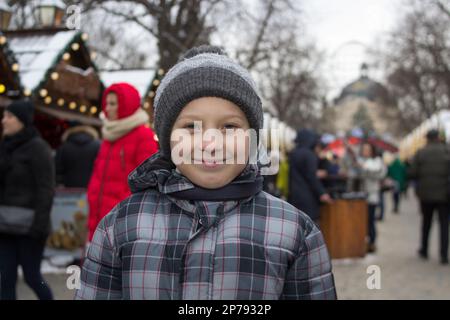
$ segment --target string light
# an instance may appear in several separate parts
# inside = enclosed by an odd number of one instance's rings
[[[150,105],[149,102],[145,102],[144,105],[144,109],[149,109]]]
[[[31,92],[32,93],[30,89],[26,88],[25,90],[24,88],[24,95],[27,96],[31,96]]]
[[[39,93],[40,93],[40,96],[44,98],[45,97],[48,95],[48,91],[45,89],[41,89]]]
[[[59,76],[58,72],[52,72],[51,75],[51,79],[55,81],[58,80]]]
[[[87,41],[88,39],[88,34],[87,33],[83,33],[81,36],[81,38],[83,41]]]
[[[91,51],[91,58],[92,60],[96,59],[97,55],[97,53],[93,51],[92,53]]]
[[[62,57],[64,59],[62,60],[68,61],[69,60],[71,56],[70,53],[66,52],[67,53],[64,53]]]
[[[154,91],[150,91],[149,95],[147,95],[151,98],[153,98],[155,96],[155,92]]]
[[[6,89],[5,85],[1,84],[0,85],[0,94],[3,94],[6,90]]]
[[[57,101],[58,106],[62,107],[63,106],[65,102],[64,99],[61,98],[60,97]]]
[[[154,87],[155,86],[158,86],[160,83],[161,82],[157,79],[156,78],[153,82]]]
[[[77,51],[80,47],[81,46],[77,43],[73,43],[71,46],[72,50]]]
[[[95,114],[97,111],[98,110],[96,106],[92,106],[90,109],[91,114]]]
[[[4,45],[7,41],[7,38],[4,36],[0,36],[0,45]]]
[[[71,110],[77,109],[76,108],[77,106],[75,102],[70,102],[69,107]]]
[[[158,75],[162,76],[163,74],[164,76],[164,70],[163,69],[159,69],[158,71]]]
[[[19,69],[19,64],[18,63],[14,63],[12,66],[12,70],[15,72],[17,72]]]
[[[44,100],[45,104],[50,104],[52,102],[52,98],[50,96],[46,96]]]
[[[80,108],[80,112],[85,113],[87,109],[88,108],[84,105],[81,105]]]

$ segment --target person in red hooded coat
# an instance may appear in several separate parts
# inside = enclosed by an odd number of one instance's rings
[[[149,121],[148,115],[140,106],[140,97],[138,91],[132,86],[126,83],[116,83],[106,89],[102,98],[102,107],[103,111],[100,116],[103,123],[102,132],[103,140],[95,162],[93,172],[88,187],[87,195],[89,206],[89,215],[88,222],[89,240],[90,242],[98,224],[104,216],[110,212],[113,207],[130,195],[127,179],[129,173],[145,160],[156,152],[158,148],[154,132],[148,127]]]

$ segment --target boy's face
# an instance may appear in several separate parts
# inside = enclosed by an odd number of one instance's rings
[[[184,107],[175,122],[172,131],[171,138],[172,160],[182,174],[195,184],[203,188],[216,189],[228,184],[243,171],[248,161],[249,147],[249,123],[243,111],[235,104],[227,100],[214,97],[203,97],[192,101]]]

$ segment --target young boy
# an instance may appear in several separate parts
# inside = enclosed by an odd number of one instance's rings
[[[262,191],[262,178],[257,165],[249,161],[251,154],[251,137],[248,132],[261,129],[263,114],[261,102],[249,73],[230,59],[217,47],[202,46],[191,50],[168,72],[158,89],[155,99],[155,127],[160,143],[160,152],[145,161],[129,176],[129,184],[133,194],[114,208],[99,224],[86,257],[81,276],[81,287],[76,294],[76,299],[337,299],[329,256],[320,231],[306,215],[287,203]],[[200,135],[204,130],[212,130],[222,135],[224,139],[207,139]],[[246,161],[238,161],[243,154]]]

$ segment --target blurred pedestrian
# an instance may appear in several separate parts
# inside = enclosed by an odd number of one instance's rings
[[[0,224],[0,299],[16,300],[16,287],[18,266],[21,266],[26,284],[32,289],[39,299],[46,300],[53,299],[52,292],[42,277],[40,270],[46,240],[50,232],[50,215],[54,193],[54,167],[50,147],[41,137],[33,125],[33,115],[34,107],[29,101],[16,101],[7,106],[2,119],[3,131],[3,137],[0,144],[0,214],[2,218]],[[2,225],[6,218],[10,222],[9,226]],[[13,214],[16,220],[11,221]],[[19,220],[19,215],[24,218]]]
[[[397,156],[392,163],[388,167],[388,177],[394,181],[394,184],[392,192],[393,198],[393,202],[394,206],[393,211],[395,213],[399,213],[400,195],[405,192],[406,188],[407,173],[405,164]]]
[[[440,227],[440,255],[442,264],[448,264],[449,210],[449,197],[448,193],[449,187],[449,167],[450,155],[446,145],[439,140],[439,131],[432,129],[427,134],[427,145],[417,152],[408,171],[408,176],[416,181],[416,193],[420,201],[422,216],[421,246],[418,253],[421,258],[428,259],[428,246],[429,234],[431,229],[434,210],[438,212]]]
[[[57,182],[68,188],[87,188],[92,172],[95,160],[97,156],[100,146],[99,136],[97,132],[94,128],[75,121],[69,122],[70,127],[66,130],[62,136],[62,144],[58,149],[55,158]]]
[[[377,154],[375,147],[371,144],[367,142],[363,142],[361,146],[361,153],[358,159],[358,165],[360,169],[363,191],[367,192],[368,212],[368,241],[367,250],[370,254],[376,251],[376,238],[377,234],[376,229],[376,219],[375,215],[378,204],[379,206],[381,181],[385,176],[387,171],[382,159]]]
[[[331,202],[331,198],[324,188],[317,175],[319,159],[315,152],[315,148],[319,141],[319,137],[314,131],[307,129],[302,129],[298,131],[296,139],[296,146],[291,152],[289,156],[289,197],[288,202],[308,215],[318,224],[320,219],[320,203],[323,202],[327,203]]]
[[[104,92],[102,100],[103,112],[101,116],[103,123],[102,132],[103,140],[95,162],[91,179],[88,188],[89,218],[88,217],[89,240],[91,240],[98,223],[115,205],[130,195],[130,190],[127,182],[128,174],[149,157],[155,153],[158,149],[154,134],[150,127],[148,114],[140,106],[140,97],[138,91],[128,83],[118,83],[110,86]]]

